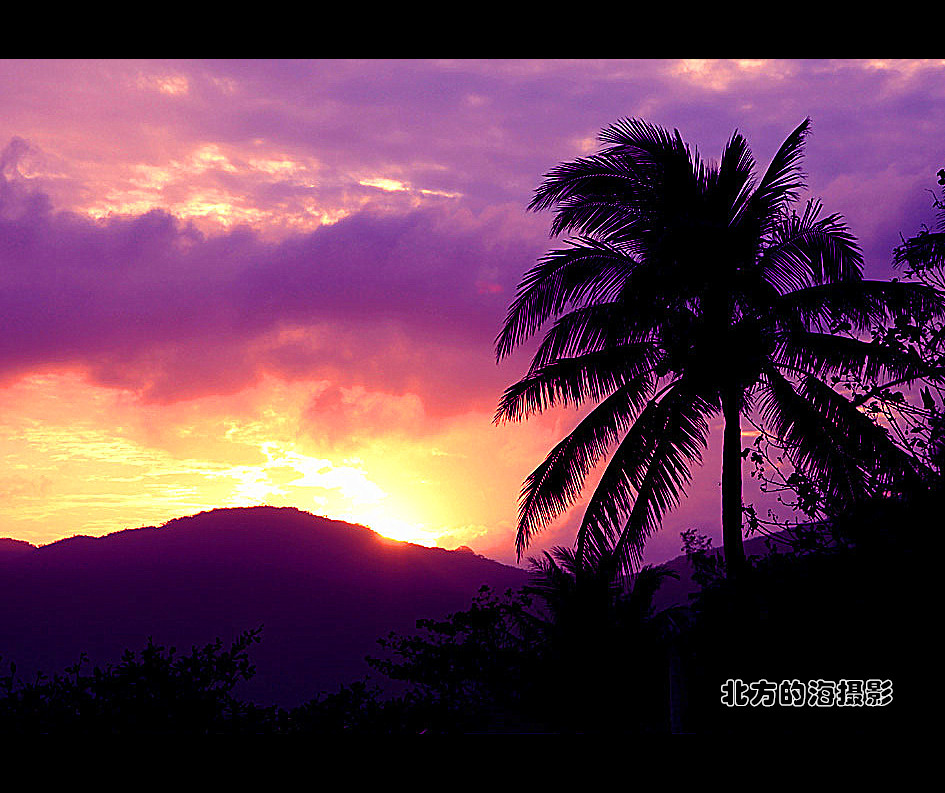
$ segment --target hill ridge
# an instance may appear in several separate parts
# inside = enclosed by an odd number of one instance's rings
[[[263,639],[252,654],[259,673],[244,693],[262,704],[294,705],[370,673],[363,656],[377,651],[376,640],[392,631],[411,632],[419,618],[436,618],[467,608],[483,583],[499,590],[521,587],[527,580],[527,572],[472,553],[427,547],[385,538],[370,528],[318,516],[289,506],[214,509],[172,520],[159,527],[124,529],[96,538],[79,536],[0,557],[0,657],[14,661],[24,676],[38,669],[50,674],[62,671],[85,651],[95,665],[117,663],[123,649],[141,649],[149,636],[159,643],[180,647],[201,645],[218,637],[228,641],[242,631],[264,625]]]

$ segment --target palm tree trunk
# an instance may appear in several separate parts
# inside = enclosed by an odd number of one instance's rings
[[[745,556],[742,537],[742,456],[740,425],[741,393],[736,389],[732,389],[722,395],[722,404],[724,423],[722,459],[722,524],[723,546],[728,579],[738,578],[745,566]]]

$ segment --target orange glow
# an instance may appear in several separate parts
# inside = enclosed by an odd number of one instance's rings
[[[312,397],[325,389],[324,381],[287,383],[273,378],[230,396],[211,396],[164,405],[144,403],[131,392],[91,385],[79,371],[29,376],[0,389],[0,454],[5,462],[0,482],[0,534],[43,544],[74,534],[100,535],[139,525],[158,525],[170,519],[216,507],[261,505],[292,506],[322,515],[368,526],[386,537],[429,546],[453,547],[464,545],[511,560],[511,523],[521,481],[557,430],[551,425],[493,427],[490,413],[472,413],[455,417],[429,433],[415,432],[424,419],[422,403],[414,396],[350,389],[340,407],[368,431],[361,437],[322,440],[315,431],[300,434],[298,426],[318,427],[319,417],[311,414]]]

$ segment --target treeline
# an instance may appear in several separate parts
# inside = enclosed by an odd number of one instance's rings
[[[228,647],[219,640],[185,654],[150,643],[140,652],[128,651],[117,665],[94,669],[85,658],[54,677],[19,681],[13,668],[0,681],[0,730],[6,733],[150,733],[223,734],[494,732],[703,732],[764,730],[807,734],[838,729],[859,732],[917,727],[927,703],[922,687],[930,671],[931,601],[926,599],[934,512],[943,494],[931,488],[925,498],[876,502],[820,527],[804,549],[752,559],[751,574],[736,584],[725,578],[721,557],[690,533],[686,543],[701,588],[688,605],[654,611],[653,598],[667,570],[647,567],[625,581],[603,567],[593,571],[574,565],[572,553],[561,548],[533,564],[533,584],[520,592],[496,593],[483,587],[468,609],[441,620],[419,620],[415,634],[386,636],[370,663],[386,684],[357,681],[295,708],[266,707],[239,700],[234,691],[254,674],[251,647],[264,639],[259,629],[247,631]],[[850,682],[862,681],[860,699],[851,698]]]

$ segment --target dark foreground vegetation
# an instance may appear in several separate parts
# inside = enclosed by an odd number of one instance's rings
[[[441,620],[420,620],[415,634],[384,637],[371,664],[386,683],[358,681],[290,710],[243,702],[233,691],[253,674],[252,647],[263,638],[258,630],[247,631],[229,647],[218,641],[185,653],[150,644],[107,668],[92,668],[86,659],[55,677],[18,681],[13,670],[0,679],[0,731],[7,733],[235,733],[610,732],[703,732],[764,730],[807,733],[840,729],[857,732],[920,727],[925,722],[933,624],[924,579],[934,511],[943,494],[931,491],[926,499],[875,503],[806,535],[807,549],[754,559],[750,575],[735,586],[723,576],[721,558],[690,535],[686,541],[701,589],[688,606],[654,611],[653,596],[667,571],[648,568],[620,583],[605,569],[577,571],[571,553],[563,549],[535,564],[533,585],[518,593],[481,590],[468,609]],[[890,681],[893,699],[882,704],[839,706],[839,695],[823,703],[726,706],[721,699],[725,682],[839,681],[852,679]]]

